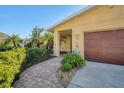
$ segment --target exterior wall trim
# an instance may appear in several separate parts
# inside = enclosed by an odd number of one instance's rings
[[[95,32],[103,31],[110,30],[110,31],[113,30],[124,29],[124,27],[113,27],[115,28],[110,28],[102,29],[90,30],[81,30],[84,32],[92,32],[90,31]]]
[[[94,7],[96,6],[94,5],[90,5],[86,7],[87,8],[82,9],[79,11],[78,11],[71,15],[67,17],[62,20],[61,20],[50,27],[47,28],[48,31],[52,30],[53,28],[63,23],[68,20],[69,20],[74,17],[80,14],[85,12]]]

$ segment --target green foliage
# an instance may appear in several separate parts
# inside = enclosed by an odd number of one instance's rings
[[[67,64],[65,63],[71,64],[72,68],[77,68],[81,67],[85,65],[85,60],[83,59],[82,58],[80,55],[74,54],[68,53],[70,54],[66,54],[63,59],[62,62],[62,64]]]
[[[0,87],[3,88],[11,87],[12,84],[14,80],[16,75],[20,73],[21,68],[24,63],[26,59],[26,52],[24,48],[15,48],[17,49],[8,50],[10,51],[0,52]]]
[[[48,50],[47,51],[46,46],[43,46],[39,47],[33,47],[28,49],[27,52],[27,60],[26,65],[29,66],[33,64],[35,64],[42,61],[46,59],[48,59],[49,55]]]
[[[42,37],[43,42],[47,44],[44,44],[48,47],[46,48],[49,49],[52,53],[53,47],[53,34],[49,32],[45,32],[45,33]]]
[[[63,64],[61,69],[64,71],[70,71],[72,69],[72,65],[70,63],[67,63]]]
[[[49,32],[45,32],[43,36],[42,37],[43,41],[46,41],[53,40],[53,34]]]
[[[0,88],[9,87],[11,87],[13,82],[18,74],[25,69],[30,66],[39,62],[43,62],[42,61],[49,58],[49,53],[47,49],[46,50],[46,46],[42,46],[38,47],[28,48],[27,50],[24,48],[12,48],[11,50],[1,51],[0,54]]]
[[[21,40],[19,36],[14,34],[10,36],[9,35],[5,35],[2,33],[0,33],[0,42],[3,42],[1,43],[0,44],[0,88],[5,88],[12,87],[12,84],[17,76],[19,75],[19,73],[28,67],[39,62],[43,62],[42,61],[49,58],[50,56],[49,50],[44,46],[42,44],[43,41],[40,34],[45,29],[41,28],[37,28],[37,27],[33,29],[32,33],[32,37],[24,42]],[[53,39],[52,35],[48,33],[49,34],[45,34],[45,38],[48,40],[49,40]],[[28,43],[29,44],[27,48],[18,48],[21,47],[20,44],[21,42],[24,46],[24,43]],[[28,47],[32,46],[31,47],[31,48]],[[4,37],[6,38],[3,38]],[[1,39],[2,38],[4,39]]]
[[[2,44],[0,46],[0,51],[4,51],[13,49],[14,47]]]
[[[34,29],[33,27],[32,34],[32,39],[31,37],[32,41],[31,41],[33,46],[38,47],[40,46],[42,42],[41,41],[41,34],[44,30],[44,28],[35,27]]]
[[[20,42],[21,38],[17,35],[15,34],[11,35],[8,35],[8,36],[5,42],[7,44],[12,43],[14,47],[17,47],[19,42]]]

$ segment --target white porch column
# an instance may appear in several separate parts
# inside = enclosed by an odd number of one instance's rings
[[[54,31],[54,56],[60,56],[60,33],[58,31]]]

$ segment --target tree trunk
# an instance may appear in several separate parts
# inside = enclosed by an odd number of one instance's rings
[[[16,48],[16,43],[13,41],[14,48],[15,46]]]

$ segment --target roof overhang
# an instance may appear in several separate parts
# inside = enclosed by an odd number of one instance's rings
[[[82,9],[79,11],[78,11],[71,15],[67,17],[62,20],[59,21],[53,25],[47,28],[48,31],[52,31],[54,28],[63,23],[69,20],[82,13],[84,13],[89,10],[95,7],[97,5],[91,5],[87,6],[87,7]]]

